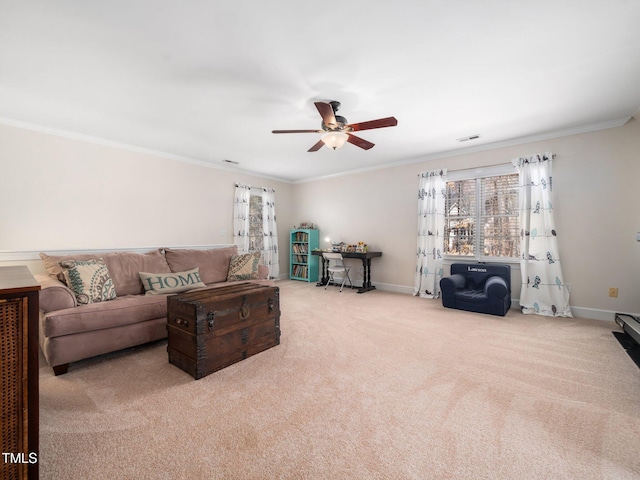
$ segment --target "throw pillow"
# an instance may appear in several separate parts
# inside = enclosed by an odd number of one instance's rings
[[[228,272],[227,281],[234,281],[243,280],[258,279],[258,266],[260,258],[260,252],[255,252],[239,255],[232,255]]]
[[[229,269],[231,255],[238,254],[237,246],[215,248],[206,250],[192,249],[174,249],[164,248],[165,257],[171,272],[180,272],[198,267],[200,276],[203,282],[207,284],[217,283],[226,281]]]
[[[102,258],[87,260],[66,260],[59,263],[62,270],[62,275],[67,285],[74,293],[79,304],[85,304],[94,303],[111,300],[117,297],[113,282],[106,265]]]
[[[201,280],[199,273],[199,267],[194,269],[182,272],[170,273],[153,273],[139,272],[139,275],[146,292],[145,295],[150,295],[176,293],[184,292],[192,289],[206,286]]]
[[[40,253],[39,255],[42,260],[46,270],[50,276],[59,280],[64,283],[66,282],[63,273],[64,268],[60,265],[63,261],[79,261],[94,260],[102,257],[101,255],[91,254],[82,254],[57,256],[52,256],[45,253]]]

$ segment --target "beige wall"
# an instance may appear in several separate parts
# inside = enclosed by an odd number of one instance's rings
[[[434,168],[460,169],[505,163],[518,156],[550,151],[558,155],[554,163],[555,214],[565,277],[572,285],[571,304],[578,315],[609,318],[612,311],[640,313],[640,243],[634,239],[640,228],[640,121],[633,119],[623,127],[422,162],[293,185],[156,156],[8,126],[0,126],[0,259],[5,252],[142,247],[232,243],[232,206],[234,182],[276,188],[282,276],[288,272],[288,230],[303,221],[319,224],[321,244],[326,236],[349,243],[364,241],[373,249],[385,252],[382,258],[374,260],[373,281],[381,287],[408,292],[412,291],[416,243],[417,173]],[[609,286],[619,287],[618,299],[608,297]],[[38,265],[17,259],[3,264],[27,263],[35,270]]]
[[[0,251],[37,251],[81,249],[109,249],[185,245],[212,245],[233,243],[233,223],[232,219],[234,184],[240,182],[259,187],[266,186],[276,188],[277,215],[284,226],[291,224],[292,188],[290,184],[233,172],[29,130],[0,125]],[[283,233],[278,240],[283,253],[282,272],[288,272],[288,228],[282,228]],[[14,263],[26,263],[19,258]]]
[[[386,288],[408,291],[412,288],[415,268],[417,189],[419,171],[443,168],[453,170],[507,163],[515,157],[550,151],[557,155],[554,165],[554,197],[556,221],[564,274],[572,286],[571,303],[575,314],[611,318],[611,311],[640,313],[640,243],[634,238],[640,230],[640,121],[633,119],[622,127],[485,151],[299,184],[294,187],[294,222],[313,221],[319,225],[321,236],[349,243],[364,241],[374,249],[384,251],[383,257],[374,261],[373,280]],[[608,298],[609,286],[619,287],[619,298]],[[514,298],[520,297],[517,284]]]

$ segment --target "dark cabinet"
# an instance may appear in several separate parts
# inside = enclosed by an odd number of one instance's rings
[[[38,298],[40,286],[25,266],[0,267],[0,400],[2,460],[0,462],[0,476],[3,480],[24,479],[34,479],[38,477],[39,419],[38,311],[39,307]]]

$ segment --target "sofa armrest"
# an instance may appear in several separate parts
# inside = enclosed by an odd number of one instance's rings
[[[456,290],[463,289],[466,282],[464,276],[460,274],[454,274],[440,279],[440,285],[442,297],[443,306],[452,308],[455,307],[455,294]]]
[[[465,287],[466,281],[463,275],[459,274],[454,274],[447,277],[442,278],[440,284],[441,282],[441,288],[444,292],[445,289],[449,291],[454,291],[458,289],[462,289]]]
[[[258,279],[262,279],[261,280],[270,278],[269,277],[269,269],[266,265],[259,264],[258,267]]]
[[[39,292],[39,309],[46,313],[49,312],[77,306],[76,298],[73,292],[63,283],[56,279],[46,274],[37,274],[33,276],[41,284],[41,289]]]
[[[489,297],[496,297],[501,298],[508,294],[509,289],[506,282],[503,278],[496,276],[492,276],[486,281],[484,289],[485,294]]]

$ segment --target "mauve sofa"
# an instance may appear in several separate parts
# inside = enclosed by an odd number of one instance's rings
[[[40,307],[40,345],[45,358],[57,376],[67,372],[70,363],[95,356],[161,339],[166,337],[167,294],[146,295],[139,272],[166,274],[199,268],[200,279],[209,288],[249,281],[270,285],[274,282],[268,279],[268,267],[258,264],[258,279],[227,282],[227,276],[232,255],[237,255],[237,246],[205,250],[189,249],[159,249],[143,254],[128,252],[58,256],[40,254],[48,273],[35,275],[41,286],[39,299]],[[75,295],[59,278],[62,268],[59,263],[68,260],[82,261],[103,258],[116,290],[116,299],[79,305]]]

